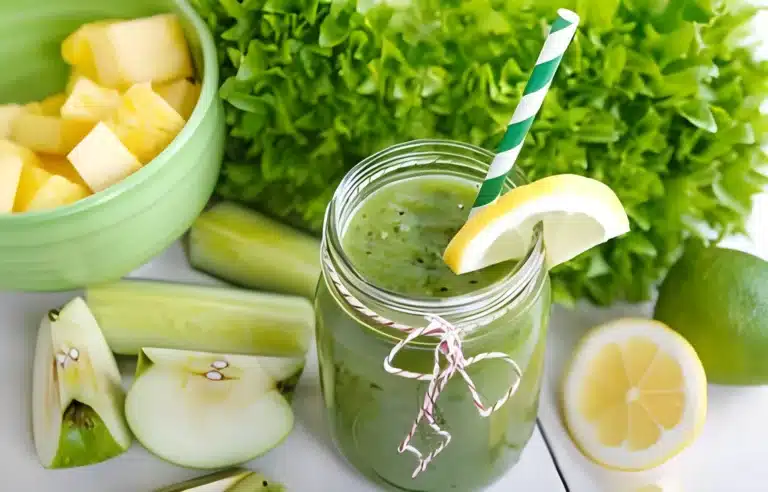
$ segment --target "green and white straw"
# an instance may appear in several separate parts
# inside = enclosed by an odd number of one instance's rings
[[[524,143],[525,138],[542,103],[565,52],[574,37],[579,21],[579,16],[570,10],[558,9],[558,16],[552,24],[540,54],[524,90],[523,96],[515,110],[503,138],[496,151],[496,155],[474,202],[471,214],[496,201],[500,195],[506,177],[516,162]]]

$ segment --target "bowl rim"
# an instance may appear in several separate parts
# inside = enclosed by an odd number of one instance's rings
[[[67,205],[63,205],[52,209],[19,213],[0,214],[0,226],[38,223],[61,219],[97,208],[116,197],[140,185],[162,169],[168,162],[192,137],[201,123],[209,107],[217,101],[219,73],[217,55],[214,40],[209,28],[187,0],[173,0],[181,17],[191,24],[199,39],[202,53],[202,70],[201,91],[192,113],[180,132],[163,151],[137,171],[129,176],[101,191]]]

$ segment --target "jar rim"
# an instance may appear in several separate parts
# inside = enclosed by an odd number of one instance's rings
[[[462,295],[442,297],[421,297],[404,295],[383,288],[370,281],[361,274],[344,251],[340,226],[345,221],[344,212],[352,212],[339,205],[350,202],[350,195],[359,194],[366,186],[375,188],[377,180],[399,169],[416,167],[423,164],[436,163],[440,159],[428,158],[429,153],[471,160],[485,172],[494,156],[490,151],[467,143],[437,139],[418,139],[390,146],[362,160],[347,173],[336,189],[325,213],[322,244],[323,256],[327,253],[333,268],[349,287],[393,311],[411,315],[433,315],[456,319],[455,324],[465,324],[489,317],[489,312],[498,311],[495,307],[508,304],[511,300],[523,293],[535,282],[544,266],[543,232],[540,225],[534,228],[534,234],[527,252],[508,273],[492,283]],[[505,190],[528,182],[518,167],[513,169],[505,182]],[[323,271],[328,279],[327,265],[323,261]],[[430,149],[423,155],[418,153],[418,149]],[[416,157],[421,157],[425,162],[417,162]],[[486,324],[493,319],[489,319],[480,324]]]

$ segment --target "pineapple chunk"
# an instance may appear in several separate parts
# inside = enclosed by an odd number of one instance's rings
[[[52,155],[48,154],[39,154],[38,157],[40,160],[42,168],[52,174],[60,175],[77,184],[87,187],[87,185],[74,167],[67,159],[65,156]]]
[[[96,71],[96,81],[105,86],[121,89],[142,82],[163,82],[193,76],[193,68],[188,46],[180,22],[174,14],[163,14],[138,19],[114,22],[84,30],[84,37],[89,48]],[[74,65],[86,75],[86,64],[75,63]]]
[[[13,211],[14,205],[21,176],[25,163],[25,155],[28,159],[28,150],[18,146],[11,142],[6,140],[0,140],[0,214],[5,213],[9,213]]]
[[[29,103],[28,103],[23,106],[23,111],[30,114],[40,115],[44,115],[43,107],[40,101],[34,101]]]
[[[29,202],[23,211],[34,211],[54,208],[60,206],[69,204],[86,197],[90,194],[90,191],[85,187],[72,182],[61,176],[53,175],[45,183],[35,194]]]
[[[73,69],[70,74],[65,87],[65,93],[70,95],[77,82],[82,78],[89,78],[84,75],[78,71]],[[91,80],[93,79],[88,79]]]
[[[107,123],[123,143],[141,162],[146,163],[158,155],[175,137],[184,126],[184,119],[159,95],[152,90],[150,83],[135,84],[123,94],[120,105]]]
[[[71,34],[62,42],[61,49],[62,58],[69,64],[76,67],[79,74],[95,80],[98,74],[96,68],[93,55],[90,44],[91,37],[94,32],[114,21],[108,20],[104,20],[83,25]]]
[[[60,155],[65,155],[93,128],[93,122],[89,122],[44,115],[35,114],[24,111],[16,117],[12,125],[11,138],[16,142],[34,151]]]
[[[60,93],[49,96],[41,101],[36,101],[25,104],[23,108],[26,112],[39,115],[56,116],[60,116],[60,109],[67,97],[65,93]]]
[[[107,118],[113,112],[120,102],[120,94],[116,89],[102,88],[88,78],[82,76],[76,80],[69,96],[62,106],[60,111],[62,117],[97,122]]]
[[[182,79],[170,83],[162,84],[157,87],[156,92],[162,97],[187,121],[193,111],[200,94],[200,86],[186,79]]]
[[[25,200],[34,187],[45,177],[36,171],[42,171],[39,166],[40,162],[35,154],[31,151],[8,140],[0,140],[0,212],[9,212],[15,209],[14,204],[20,200]]]
[[[59,116],[61,108],[68,96],[64,93],[58,93],[47,97],[40,102],[40,106],[44,115]]]
[[[100,191],[116,183],[141,168],[141,163],[123,144],[105,123],[98,123],[90,133],[69,153],[68,158],[83,179],[94,192]]]
[[[12,124],[15,119],[23,110],[22,106],[15,104],[7,104],[3,105],[0,105],[0,139],[5,139],[10,137]]]
[[[41,167],[34,165],[25,165],[22,171],[19,183],[14,206],[14,212],[20,212],[26,210],[30,203],[37,193],[47,182],[53,175]]]

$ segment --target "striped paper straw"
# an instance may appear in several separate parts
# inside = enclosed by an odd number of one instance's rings
[[[542,103],[564,54],[575,34],[579,21],[579,16],[570,10],[558,9],[558,16],[553,23],[537,61],[524,90],[523,96],[516,108],[502,140],[497,149],[497,153],[474,202],[471,214],[496,201],[500,195],[507,175],[511,170],[523,146],[525,138]]]

